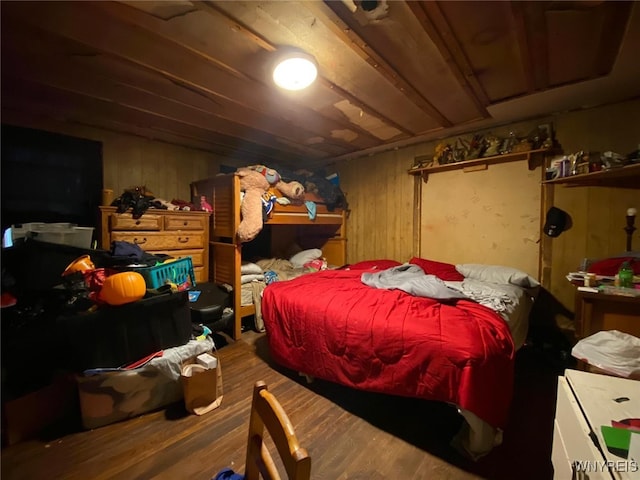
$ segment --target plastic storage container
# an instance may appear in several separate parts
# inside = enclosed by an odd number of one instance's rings
[[[32,231],[40,229],[46,224],[43,222],[33,222],[29,223],[17,224],[11,225],[7,230],[8,234],[3,240],[3,247],[8,247],[13,246],[16,240],[24,238],[32,232]]]
[[[143,275],[148,288],[158,288],[168,283],[172,283],[180,286],[186,284],[191,287],[196,286],[195,274],[193,269],[193,265],[191,257],[185,257],[180,259],[167,261],[164,264],[151,267],[138,267],[131,269]]]
[[[32,222],[28,223],[12,225],[10,229],[11,235],[11,246],[18,238],[31,237],[39,241],[64,245],[75,246],[75,247],[89,249],[92,243],[94,227],[80,227],[75,224],[63,222],[55,223]],[[5,241],[5,247],[8,246]]]
[[[35,239],[41,241],[72,246],[89,249],[91,246],[94,228],[92,227],[79,227],[75,226],[67,227],[46,225],[46,226],[32,232]]]
[[[165,294],[147,298],[125,305],[113,307],[106,306],[98,309],[94,312],[59,316],[56,320],[57,343],[61,353],[63,366],[77,372],[93,368],[117,368],[129,364],[155,352],[187,343],[191,339],[192,329],[191,315],[187,292],[179,292],[174,294]]]

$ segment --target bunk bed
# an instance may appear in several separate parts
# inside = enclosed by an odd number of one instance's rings
[[[278,252],[282,252],[292,245],[310,249],[315,248],[319,249],[329,265],[340,266],[346,264],[346,210],[342,208],[330,209],[322,203],[322,199],[312,194],[307,194],[305,200],[314,202],[315,211],[312,219],[304,202],[300,204],[282,205],[276,202],[264,223],[263,229],[256,239],[245,244],[238,240],[236,233],[241,220],[241,191],[239,176],[229,173],[191,183],[191,192],[194,199],[204,195],[211,203],[213,210],[210,240],[210,280],[219,285],[230,285],[233,299],[234,322],[232,335],[234,339],[240,338],[242,329],[242,319],[256,314],[255,304],[242,304],[241,265],[258,251],[262,257],[278,256]]]

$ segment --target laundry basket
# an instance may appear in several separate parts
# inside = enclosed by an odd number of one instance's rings
[[[169,260],[160,265],[149,267],[136,267],[132,269],[139,273],[144,277],[147,287],[155,289],[164,285],[170,283],[180,286],[194,287],[196,284],[192,261],[191,257],[185,257],[175,260]]]

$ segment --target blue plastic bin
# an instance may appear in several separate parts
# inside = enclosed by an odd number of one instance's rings
[[[169,260],[160,265],[149,267],[134,268],[133,270],[141,274],[144,278],[148,288],[156,289],[170,282],[177,285],[183,285],[187,283],[193,288],[196,284],[195,276],[191,257],[186,257],[176,260]]]

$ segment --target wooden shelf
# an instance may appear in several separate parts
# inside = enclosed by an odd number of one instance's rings
[[[542,182],[545,185],[585,186],[597,186],[640,189],[640,163],[639,163],[611,169],[559,178]]]
[[[488,165],[502,163],[525,160],[528,160],[528,167],[531,171],[543,163],[532,160],[538,154],[551,153],[552,149],[537,149],[524,152],[511,153],[488,157],[484,157],[475,159],[429,167],[422,167],[409,169],[408,173],[412,175],[421,175],[424,181],[426,182],[429,174],[460,169],[467,171],[484,170],[488,168]]]

